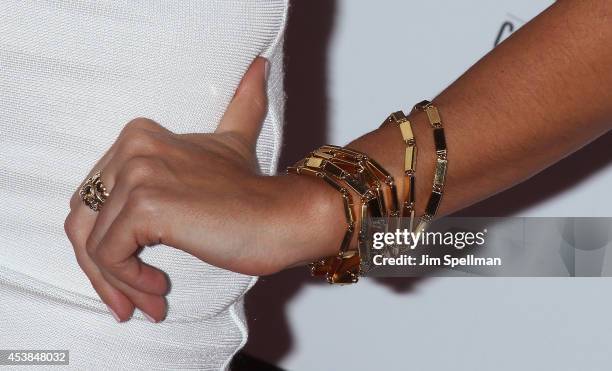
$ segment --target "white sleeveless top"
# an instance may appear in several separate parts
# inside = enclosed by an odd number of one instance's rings
[[[251,61],[258,55],[266,56],[272,64],[268,83],[269,111],[256,149],[263,173],[274,173],[280,148],[283,105],[282,66],[282,43],[288,0],[208,0],[204,1],[66,0],[29,1],[5,0],[0,2],[0,349],[69,349],[71,369],[225,369],[234,353],[245,344],[247,335],[242,298],[257,278],[219,269],[171,247],[161,246],[142,251],[143,260],[167,272],[172,282],[167,320],[152,325],[138,312],[126,323],[117,324],[80,269],[63,227],[71,196],[96,161],[103,155],[127,122],[136,117],[145,116],[178,133],[213,132]]]

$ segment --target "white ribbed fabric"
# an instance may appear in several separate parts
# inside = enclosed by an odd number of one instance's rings
[[[28,1],[0,1],[0,349],[69,349],[71,368],[82,370],[224,369],[235,352],[245,344],[247,335],[242,298],[257,278],[219,269],[165,245],[142,251],[143,260],[166,271],[172,282],[167,320],[160,324],[149,324],[138,311],[128,323],[116,324],[79,268],[63,228],[72,193],[130,119],[141,116],[151,118],[176,133],[213,132],[250,62],[259,54],[272,61],[268,89],[270,106],[256,151],[264,173],[274,173],[280,148],[283,101],[282,72],[282,42],[288,0],[208,0],[204,1],[68,0]]]

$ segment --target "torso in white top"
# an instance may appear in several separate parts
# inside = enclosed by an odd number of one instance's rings
[[[72,193],[130,119],[144,115],[177,133],[213,131],[253,57],[263,55],[272,62],[268,88],[270,108],[256,149],[263,173],[274,173],[280,146],[283,102],[282,73],[282,41],[288,0],[265,0],[147,1],[57,0],[30,2],[9,0],[0,2],[0,349],[71,349],[70,362],[73,369],[222,369],[247,339],[242,297],[257,279],[217,268],[166,245],[143,250],[143,260],[166,271],[172,282],[167,320],[160,324],[149,324],[139,312],[128,323],[116,324],[78,266],[63,227]]]

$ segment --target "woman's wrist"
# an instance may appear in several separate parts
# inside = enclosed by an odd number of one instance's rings
[[[269,200],[262,213],[270,216],[261,227],[275,233],[265,233],[270,236],[274,236],[274,240],[268,242],[274,256],[270,256],[279,271],[288,268],[309,263],[319,258],[337,254],[338,250],[346,229],[343,202],[339,193],[322,180],[314,177],[288,174],[273,176],[263,176],[258,179],[258,186],[264,190]]]
[[[268,212],[273,216],[267,227],[274,226],[279,237],[273,244],[280,266],[279,270],[298,265],[304,265],[322,257],[332,256],[337,254],[346,230],[344,208],[341,195],[321,178],[288,174],[284,175],[261,177],[262,184],[273,200]],[[350,143],[347,147],[365,153],[379,163],[393,175],[398,189],[403,189],[404,175],[404,143],[397,127],[388,125],[380,127]],[[411,113],[409,119],[415,123],[414,128],[415,134],[423,145],[420,162],[417,163],[417,171],[422,179],[429,179],[433,174],[433,149],[433,143],[428,132],[426,118]],[[429,181],[422,181],[417,187],[417,193],[422,196],[417,198],[416,210],[418,215],[423,213],[431,185]],[[354,250],[357,246],[357,233],[355,233],[350,248]],[[378,143],[387,143],[383,149]],[[353,194],[355,200],[359,199],[359,195]],[[353,212],[357,215],[357,204]]]
[[[274,201],[267,205],[268,212],[272,217],[263,228],[276,228],[276,239],[271,245],[280,270],[297,265],[303,265],[322,258],[337,255],[347,227],[342,195],[322,178],[305,175],[289,174],[285,175],[260,177],[263,187]],[[348,144],[347,147],[365,154],[376,161],[393,176],[398,191],[404,189],[404,155],[406,146],[397,125],[384,125]],[[419,144],[419,161],[415,164],[419,179],[413,192],[417,193],[415,209],[417,216],[423,215],[429,196],[435,160],[434,144],[426,116],[417,112],[413,112],[408,116],[413,125],[414,134]],[[357,233],[354,233],[349,249],[357,249]],[[361,197],[349,187],[345,187],[355,201]],[[356,202],[353,207],[353,215],[359,215],[360,203]],[[386,143],[381,148],[380,143]]]

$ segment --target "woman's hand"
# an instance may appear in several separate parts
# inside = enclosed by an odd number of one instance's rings
[[[92,212],[83,202],[76,191],[71,200],[71,211],[65,221],[65,229],[74,247],[77,260],[102,299],[120,321],[129,319],[136,305],[153,323],[162,320],[167,310],[164,296],[169,288],[165,273],[142,262],[137,256],[140,248],[162,243],[180,249],[216,266],[242,273],[256,275],[273,273],[320,252],[292,254],[286,243],[294,233],[300,230],[298,217],[307,218],[322,211],[306,208],[310,203],[304,203],[300,211],[299,198],[288,198],[289,193],[300,192],[307,194],[312,182],[295,176],[271,177],[258,175],[255,145],[267,107],[265,88],[265,59],[257,58],[247,72],[214,134],[175,134],[155,122],[144,118],[136,119],[127,124],[115,142],[90,173],[102,168],[102,179],[110,194],[99,213]],[[307,234],[296,238],[297,246],[312,239]],[[309,228],[315,233],[323,233],[315,228]]]

